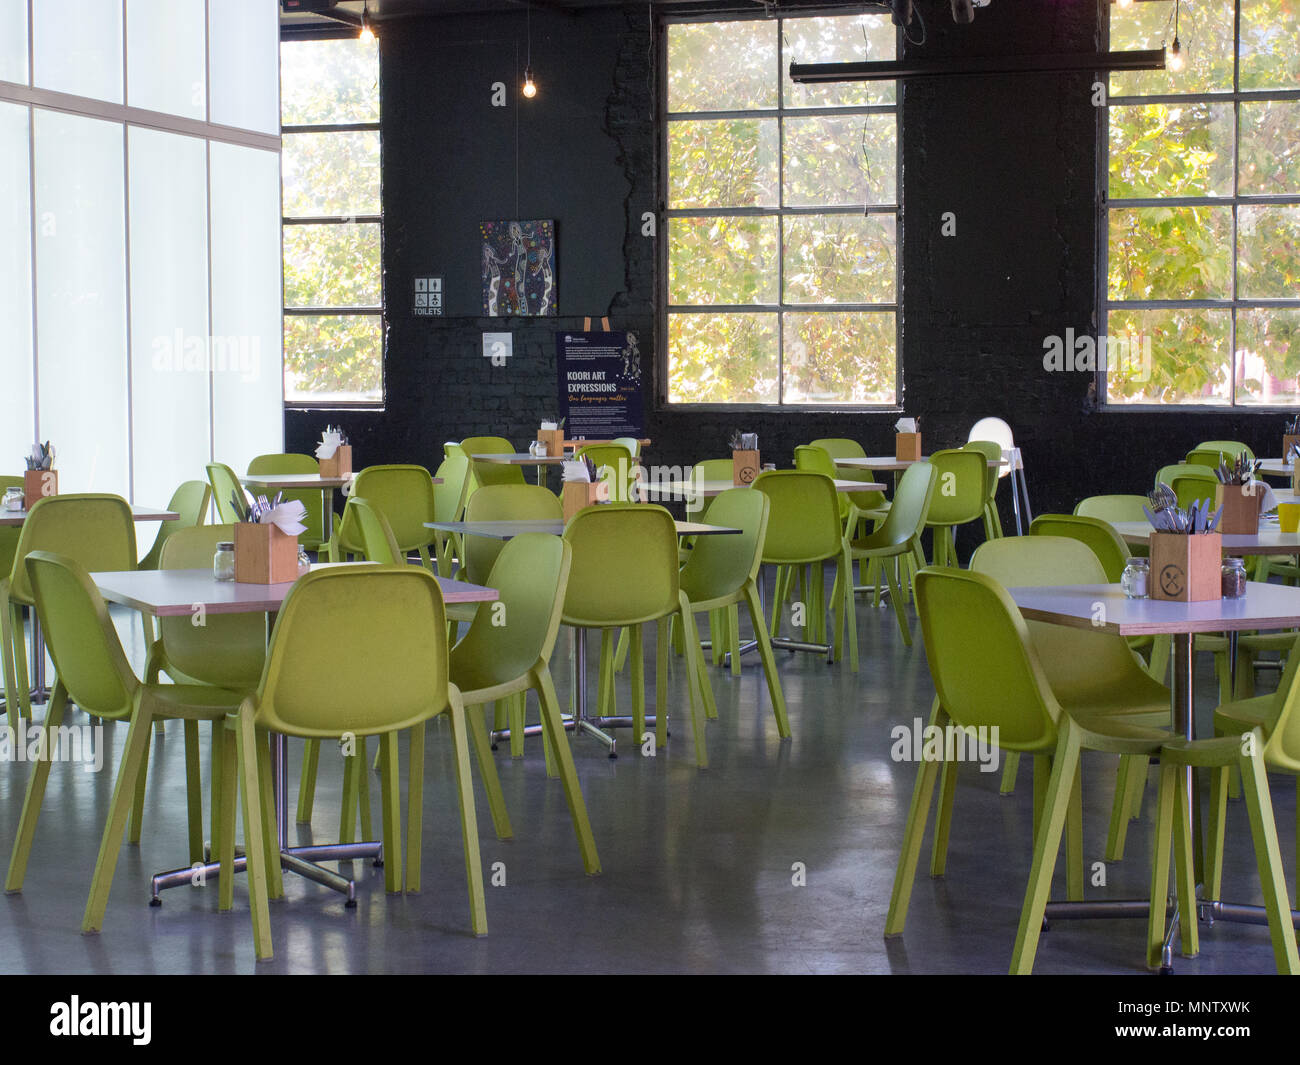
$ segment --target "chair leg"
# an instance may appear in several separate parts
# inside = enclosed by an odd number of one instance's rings
[[[82,925],[83,933],[100,932],[102,925],[137,778],[142,760],[146,756],[154,718],[146,696],[132,714],[125,746],[96,863]]]
[[[1006,752],[1003,773],[999,790],[1001,795],[1009,795],[1014,792],[1020,761],[1020,752]]]
[[[1162,958],[1169,889],[1169,871],[1172,828],[1178,769],[1172,765],[1161,764],[1158,784],[1149,912],[1147,935],[1147,967],[1153,969],[1160,968]],[[1186,903],[1194,906],[1194,901],[1179,898],[1180,907]]]
[[[133,794],[127,832],[126,841],[129,845],[138,845],[141,837],[143,810],[145,800],[149,760],[151,752],[151,746],[146,744],[145,753],[142,760],[138,777],[134,784]]]
[[[14,661],[13,644],[13,610],[4,591],[8,585],[7,579],[0,577],[0,667],[2,667],[6,702],[6,711],[9,729],[16,731],[18,726],[18,715],[17,680]]]
[[[401,871],[401,821],[400,800],[398,734],[394,731],[379,736],[379,745],[381,761],[381,806],[382,838],[385,860],[385,891],[390,894],[400,893],[402,888]]]
[[[709,720],[717,720],[718,714],[715,697],[711,685],[711,679],[707,667],[700,675],[698,681],[704,706],[705,717]],[[721,611],[710,611],[710,619],[714,617]]]
[[[1080,738],[1078,728],[1065,716],[1058,725],[1059,737],[1046,790],[1042,821],[1034,839],[1034,857],[1026,892],[1010,970],[1012,974],[1027,974],[1032,971],[1053,873],[1060,847],[1062,833],[1068,816],[1080,759]]]
[[[525,736],[524,732],[527,712],[526,693],[519,693],[511,698],[508,710],[510,733],[510,752],[512,758],[523,758],[525,753]]]
[[[423,793],[426,729],[426,722],[421,722],[410,728],[408,759],[408,787],[405,888],[407,893],[418,894],[421,889],[421,870]],[[477,830],[475,822],[475,838],[477,841]]]
[[[1300,964],[1277,837],[1270,794],[1261,752],[1264,743],[1261,730],[1256,729],[1252,753],[1240,757],[1243,790],[1250,819],[1251,830],[1278,973],[1293,974],[1300,972]]]
[[[373,828],[369,784],[369,773],[368,742],[365,737],[358,738],[359,756],[356,766],[361,832],[361,840],[366,841],[372,840],[376,837]]]
[[[356,754],[344,755],[343,787],[341,801],[338,840],[340,844],[349,844],[356,841],[355,835],[357,815],[359,807],[359,770],[363,775],[362,761]]]
[[[452,685],[449,689],[449,707],[461,825],[471,916],[471,928],[474,934],[480,936],[488,934],[482,869],[468,747],[466,715],[458,690]]]
[[[263,816],[261,835],[263,840],[268,898],[273,899],[284,898],[283,878],[279,853],[280,849],[274,789],[272,785],[271,754],[271,738],[268,730],[257,729],[255,735],[255,751],[258,769],[258,782],[261,798],[260,806]],[[228,786],[235,787],[238,782],[230,780]]]
[[[706,739],[704,731],[705,724],[699,680],[705,669],[702,650],[690,605],[684,594],[679,593],[680,607],[679,611],[686,633],[687,655],[694,655],[694,669],[688,659],[687,670],[693,737],[697,767],[703,769],[708,767]]]
[[[1083,901],[1084,883],[1082,829],[1082,808],[1081,769],[1076,765],[1070,796],[1066,827],[1067,875],[1067,897],[1069,901]]]
[[[859,667],[859,657],[855,605],[852,587],[851,570],[851,557],[846,544],[840,558],[841,597],[842,607],[847,618],[847,636],[850,667],[851,672],[857,674]]]
[[[613,668],[613,629],[602,629],[598,673],[598,696],[597,700],[598,714],[603,717],[614,716],[617,711],[616,695]]]
[[[739,621],[738,604],[733,603],[726,608],[727,618],[727,628],[729,640],[729,649],[731,660],[731,674],[736,677],[741,676]]]
[[[1132,818],[1133,791],[1143,789],[1148,766],[1148,758],[1138,755],[1126,755],[1120,757],[1117,767],[1116,785],[1112,805],[1105,855],[1105,861],[1119,861],[1123,859],[1129,822]]]
[[[5,893],[21,893],[52,761],[46,758],[37,760],[31,767],[23,806],[5,884]],[[42,727],[52,733],[61,726],[67,706],[67,694],[61,682],[57,682]]]
[[[642,626],[630,626],[629,639],[630,677],[633,726],[633,742],[639,749],[646,731],[645,710],[644,644]]]
[[[270,877],[265,856],[270,842],[264,837],[265,811],[260,808],[261,786],[257,736],[250,708],[245,707],[239,712],[236,743],[239,766],[238,772],[247,859],[246,873],[256,958],[260,961],[272,959],[273,954],[268,902]],[[279,860],[277,847],[275,866],[278,880]]]
[[[905,829],[903,843],[897,865],[885,926],[886,937],[901,935],[904,929],[919,857],[927,825],[934,788],[940,772],[940,763],[923,759],[919,764]],[[929,724],[942,728],[948,720],[937,699],[933,703]]]
[[[296,819],[297,823],[311,823],[319,757],[319,741],[315,739],[306,739],[300,778]]]
[[[952,812],[955,795],[957,768],[957,762],[943,761],[939,782],[939,795],[937,816],[931,856],[930,876],[934,878],[944,877],[946,871],[946,862]]]
[[[890,597],[905,646],[912,646],[912,641],[908,620],[904,611],[900,582],[896,577],[892,567],[886,566],[885,572],[890,592]]]
[[[221,826],[219,848],[215,851],[222,870],[218,885],[218,911],[227,912],[233,909],[234,887],[233,864],[235,855],[235,828],[236,806],[241,786],[239,777],[241,764],[238,736],[234,734],[226,735],[224,726],[219,740],[214,733],[214,743],[220,743],[218,754],[222,767],[221,776],[225,785],[218,800],[217,818]],[[236,720],[232,726],[236,730],[240,727]],[[232,875],[224,875],[228,869]],[[246,852],[248,842],[245,836]]]
[[[669,628],[668,619],[662,618],[657,620],[656,673],[656,689],[655,696],[656,718],[656,750],[663,750],[667,743],[668,703],[668,652],[666,636]],[[674,615],[672,619],[672,628],[683,637],[682,647],[685,652],[685,628],[678,616]],[[686,661],[686,669],[692,668],[692,659],[688,657]]]
[[[745,596],[761,659],[770,698],[781,738],[786,739],[791,736],[787,710],[773,653],[755,583],[751,581],[745,586]]]
[[[620,630],[619,638],[615,652],[614,668],[616,673],[622,673],[626,663],[629,649],[629,636],[627,628]]]
[[[492,754],[482,711],[479,707],[468,707],[466,714],[469,738],[473,746],[480,772],[487,795],[494,828],[499,839],[512,839],[512,829],[501,788],[498,771]]]
[[[199,743],[199,721],[186,719],[183,723],[183,733],[186,769],[187,807],[187,825],[190,860],[192,864],[203,861],[203,825],[202,788]]]
[[[532,679],[539,696],[540,709],[544,733],[548,736],[556,757],[561,780],[585,870],[588,875],[597,875],[602,871],[584,800],[579,783],[569,741],[563,727],[558,700],[549,671],[544,665],[534,670]],[[667,650],[661,647],[660,654]]]
[[[1192,836],[1192,827],[1187,773],[1176,773],[1176,799],[1173,821],[1175,848],[1175,869],[1177,890],[1180,901],[1179,913],[1180,951],[1184,957],[1193,957],[1199,953],[1198,915],[1196,909],[1196,882]],[[1285,885],[1282,892],[1285,898]]]

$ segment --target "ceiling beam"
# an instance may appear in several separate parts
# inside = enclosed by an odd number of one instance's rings
[[[1166,52],[1163,48],[1099,53],[1074,53],[1043,55],[1016,55],[989,57],[956,57],[949,59],[924,59],[878,62],[853,62],[814,64],[790,63],[790,79],[799,85],[925,77],[1064,73],[1127,70],[1166,69]]]

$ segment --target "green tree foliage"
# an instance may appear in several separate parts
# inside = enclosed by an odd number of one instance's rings
[[[1111,96],[1200,94],[1199,100],[1119,103],[1109,107],[1109,243],[1107,293],[1112,302],[1107,332],[1151,344],[1150,378],[1135,363],[1109,375],[1108,399],[1122,403],[1227,404],[1285,404],[1298,402],[1300,306],[1124,308],[1123,301],[1300,300],[1300,101],[1268,98],[1268,93],[1300,88],[1300,5],[1294,0],[1240,0],[1240,40],[1234,48],[1234,5],[1224,0],[1185,0],[1177,27],[1186,65],[1183,70],[1120,73],[1111,77]],[[1173,3],[1143,2],[1125,9],[1111,6],[1111,48],[1149,48],[1173,43]],[[1167,206],[1128,206],[1123,201],[1174,197],[1201,201]],[[1249,196],[1292,196],[1292,204],[1249,203]],[[1233,103],[1234,56],[1242,96]]]

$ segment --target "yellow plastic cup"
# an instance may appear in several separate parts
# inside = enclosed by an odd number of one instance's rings
[[[1286,533],[1295,533],[1300,530],[1300,503],[1280,503],[1277,508],[1279,517],[1280,531]]]

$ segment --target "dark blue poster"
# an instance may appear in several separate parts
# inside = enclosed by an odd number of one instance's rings
[[[644,424],[641,379],[641,359],[636,334],[622,332],[557,332],[557,367],[560,416],[566,419],[564,430],[567,438],[608,439],[621,436],[643,437]]]

